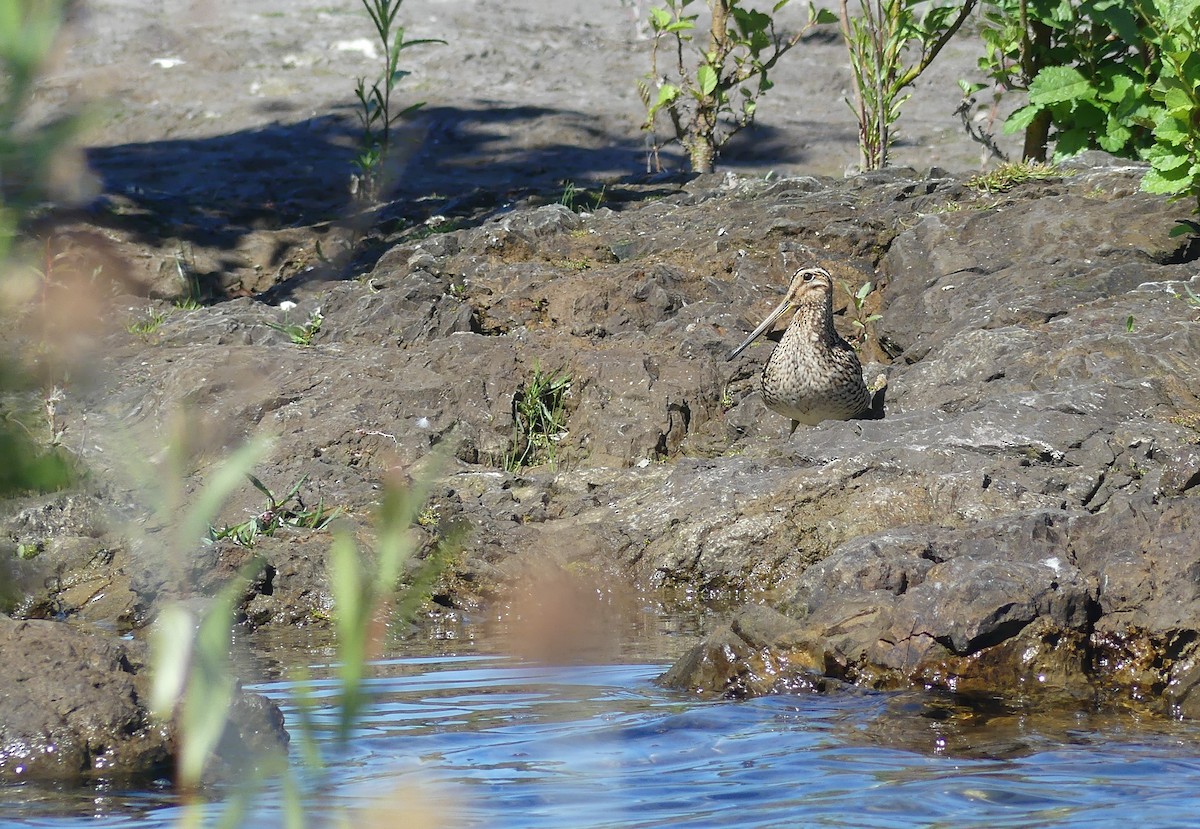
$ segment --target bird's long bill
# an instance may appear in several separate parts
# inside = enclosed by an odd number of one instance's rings
[[[786,312],[791,305],[791,300],[784,299],[765,319],[743,342],[728,355],[727,360],[731,360],[735,358],[759,337],[771,327],[780,316]]]

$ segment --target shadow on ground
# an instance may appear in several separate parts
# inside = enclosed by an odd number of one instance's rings
[[[355,238],[379,237],[340,262],[337,274],[325,267],[322,279],[368,268],[396,234],[438,215],[453,219],[457,227],[476,225],[533,197],[557,202],[568,183],[588,192],[586,205],[602,204],[618,210],[622,204],[662,194],[656,188],[626,187],[687,178],[685,158],[676,145],[660,153],[661,172],[648,172],[644,136],[617,129],[592,113],[532,106],[481,108],[430,107],[394,133],[391,184],[381,204],[369,209],[349,192],[361,135],[354,109],[346,106],[323,116],[220,135],[88,149],[87,160],[100,179],[100,196],[85,213],[84,221],[116,231],[135,243],[165,250],[187,246],[206,249],[217,269],[208,275],[214,298],[248,290],[230,274],[248,263],[231,255],[254,233],[336,227],[350,228]],[[720,162],[727,169],[800,162],[803,151],[792,136],[764,125],[737,135]],[[285,242],[268,247],[252,265],[274,270],[295,248],[295,231]],[[249,288],[251,294],[274,286],[259,283]],[[281,282],[296,276],[281,269]]]

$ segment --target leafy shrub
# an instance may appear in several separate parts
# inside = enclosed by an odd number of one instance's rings
[[[653,134],[659,115],[667,114],[675,139],[686,149],[693,172],[711,172],[718,153],[732,135],[753,122],[760,97],[774,85],[768,76],[780,58],[816,26],[837,21],[831,12],[809,5],[807,23],[789,36],[777,31],[774,16],[789,0],[778,0],[768,13],[746,8],[740,0],[708,0],[711,22],[707,46],[700,50],[694,69],[685,60],[685,44],[691,44],[698,15],[685,13],[694,0],[666,0],[665,7],[653,7],[650,12],[653,41],[650,72],[646,81],[639,82],[639,91],[648,114],[642,128]],[[656,164],[661,145],[655,140],[652,152]],[[660,48],[672,57],[660,66]]]
[[[1151,36],[1149,41],[1160,62],[1158,76],[1148,92],[1158,106],[1151,120],[1141,115],[1142,123],[1152,123],[1154,144],[1142,154],[1151,164],[1151,169],[1143,179],[1142,188],[1150,192],[1168,194],[1175,198],[1192,197],[1194,212],[1200,212],[1200,54],[1200,0],[1142,0],[1136,4],[1140,11],[1151,5],[1155,13],[1147,18],[1147,29]]]
[[[1029,101],[1006,120],[1005,132],[1024,131],[1023,158],[1044,161],[1053,140],[1053,159],[1060,160],[1090,149],[1101,149],[1119,156],[1145,159],[1152,165],[1142,182],[1143,189],[1177,198],[1191,197],[1200,212],[1200,23],[1200,0],[1088,0],[1079,4],[1066,0],[991,0],[981,32],[987,52],[978,65],[1003,90],[1026,90]],[[969,92],[983,86],[964,87]]]
[[[899,118],[901,105],[910,97],[905,92],[928,67],[948,41],[961,27],[978,0],[965,0],[959,5],[932,6],[919,18],[915,7],[924,4],[923,0],[863,0],[856,16],[851,14],[847,0],[841,0],[840,17],[842,34],[848,50],[853,74],[854,101],[851,105],[858,121],[861,166],[865,171],[886,167],[888,152],[894,139],[893,126]],[[916,60],[906,65],[905,57],[915,51]]]

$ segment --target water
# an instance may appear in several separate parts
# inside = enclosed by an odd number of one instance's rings
[[[375,701],[344,752],[332,757],[329,781],[307,804],[310,825],[480,827],[485,829],[846,826],[859,827],[1016,827],[1195,826],[1200,812],[1200,726],[1071,712],[1041,715],[995,709],[984,714],[926,694],[829,693],[771,697],[747,701],[702,700],[654,685],[665,663],[549,666],[487,654],[381,660],[369,685]],[[52,827],[167,827],[177,822],[183,811],[166,787],[133,792],[103,787],[61,793],[24,786],[0,790],[0,826]],[[249,826],[280,826],[282,796],[277,785],[255,795]],[[321,708],[315,718],[325,752],[333,753],[333,709]],[[254,686],[293,713],[287,681]],[[331,681],[317,679],[318,700],[333,694]],[[314,674],[328,676],[329,666],[315,666]]]

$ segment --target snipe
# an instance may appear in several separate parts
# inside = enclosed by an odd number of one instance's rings
[[[793,433],[799,424],[812,425],[830,419],[870,418],[879,416],[872,408],[872,396],[863,379],[861,363],[854,349],[836,332],[833,322],[833,280],[826,270],[814,267],[797,270],[783,300],[727,359],[732,360],[769,329],[779,317],[794,308],[795,313],[781,341],[769,359],[760,379],[763,400],[769,408],[791,419]]]

